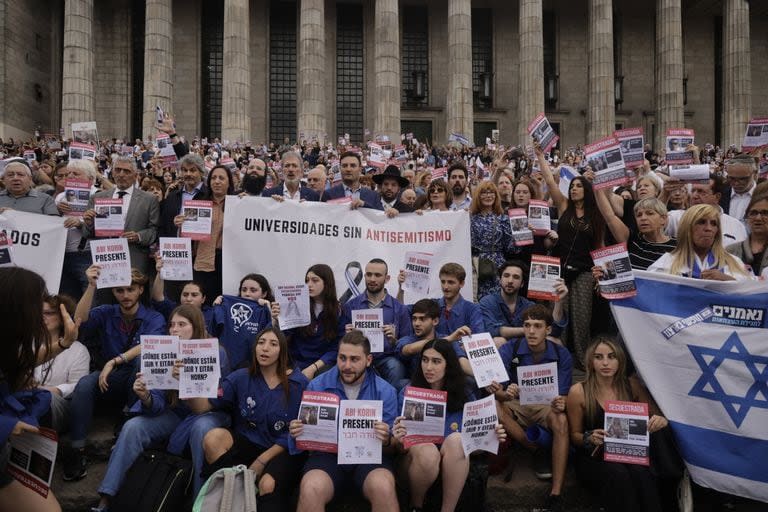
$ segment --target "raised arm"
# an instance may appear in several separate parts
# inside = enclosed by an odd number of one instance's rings
[[[560,191],[559,187],[555,181],[550,167],[538,142],[534,141],[534,149],[540,169],[548,189],[549,193],[554,205],[557,207],[559,215],[562,215],[566,209],[568,204],[568,198]]]
[[[628,241],[630,233],[629,229],[616,214],[610,201],[609,194],[615,195],[608,189],[595,190],[595,198],[599,209],[605,220],[607,225],[616,241],[620,243]]]

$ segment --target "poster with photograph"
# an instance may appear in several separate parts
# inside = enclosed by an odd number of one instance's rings
[[[545,236],[552,229],[549,206],[547,202],[542,200],[537,200],[531,199],[529,203],[528,212],[528,225],[533,234],[539,236]]]
[[[175,362],[179,357],[179,336],[141,335],[140,340],[141,345],[140,364],[140,371],[148,389],[179,390],[179,381],[172,376],[172,372]]]
[[[703,164],[692,164],[690,165],[669,165],[669,177],[684,183],[699,184],[709,184],[710,169],[709,165]]]
[[[10,435],[8,442],[9,453],[6,471],[20,483],[36,492],[45,498],[48,497],[52,481],[58,446],[58,437],[57,432],[49,428],[39,427],[39,433],[25,432],[18,435]]]
[[[219,355],[219,342],[215,337],[208,339],[179,340],[179,355],[183,365],[180,373],[179,388],[179,399],[194,398],[217,398],[218,387],[221,374]]]
[[[359,330],[367,337],[370,343],[372,353],[379,353],[384,351],[385,345],[385,339],[383,331],[383,310],[380,308],[373,309],[351,310],[351,316],[352,324],[354,329]]]
[[[555,290],[555,286],[560,278],[560,258],[540,255],[532,255],[527,297],[530,299],[536,299],[556,301],[560,299]]]
[[[425,297],[429,292],[430,273],[432,262],[432,254],[419,252],[406,252],[404,269],[406,278],[402,286],[403,292],[413,293],[421,297]]]
[[[742,146],[742,151],[749,151],[762,146],[768,145],[768,117],[752,118],[747,125]]]
[[[69,152],[68,154],[69,160],[78,160],[82,159],[95,161],[96,151],[96,147],[76,142],[72,142],[69,146]]]
[[[666,163],[670,165],[675,164],[691,164],[695,161],[693,151],[685,151],[689,145],[694,144],[695,137],[695,133],[693,129],[668,129],[666,133],[665,148],[666,152],[665,159]]]
[[[64,187],[64,201],[66,201],[70,208],[65,216],[82,217],[87,208],[90,198],[91,186],[88,180],[66,179]]]
[[[434,390],[408,386],[404,392],[404,400],[401,414],[407,434],[403,439],[405,449],[417,444],[434,443],[438,444],[442,443],[444,435],[447,400],[447,391]]]
[[[100,267],[99,276],[97,280],[97,289],[131,285],[131,263],[127,238],[115,238],[111,239],[95,239],[90,241],[90,246],[92,257],[92,263]]]
[[[338,414],[340,402],[339,396],[333,393],[304,390],[302,396],[298,418],[303,424],[302,434],[296,438],[296,448],[303,450],[310,450],[331,453],[337,453],[338,443]]]
[[[538,142],[543,152],[545,153],[551,150],[557,143],[559,137],[555,132],[544,113],[540,113],[534,120],[530,122],[527,128],[528,133],[532,138]]]
[[[632,297],[637,294],[633,271],[626,243],[618,244],[591,251],[591,255],[595,266],[601,267],[603,271],[602,276],[598,282],[600,295],[607,299],[622,299]]]
[[[189,238],[193,240],[204,241],[211,240],[213,201],[199,200],[185,200],[182,204],[182,211],[185,218],[182,224],[180,232],[181,237]]]
[[[494,454],[498,452],[499,441],[495,431],[498,420],[495,398],[492,394],[482,399],[465,403],[463,413],[461,434],[462,444],[465,456],[469,457],[474,451],[481,450]]]
[[[629,128],[614,131],[614,136],[619,142],[622,156],[627,169],[634,169],[643,166],[644,160],[644,133],[642,128]]]
[[[99,141],[97,128],[97,124],[95,121],[88,122],[71,123],[72,141],[90,146],[95,150],[98,145]]]
[[[191,281],[193,277],[192,252],[191,239],[178,237],[160,237],[158,250],[163,263],[160,273],[161,279],[171,281]]]
[[[280,307],[280,313],[278,319],[280,329],[284,331],[292,328],[305,326],[311,324],[309,291],[306,284],[300,284],[298,285],[279,285],[275,287],[275,301],[279,303]]]
[[[584,147],[585,158],[595,174],[592,185],[595,190],[618,186],[627,183],[628,179],[619,141],[613,136],[609,136]]]
[[[94,229],[97,237],[102,237],[119,236],[123,234],[125,222],[123,203],[123,199],[119,199],[96,198],[94,201],[94,209],[96,214],[94,220]]]
[[[471,366],[478,388],[482,388],[495,382],[500,383],[509,381],[509,376],[492,337],[489,333],[480,333],[463,337],[462,340],[463,347]]]
[[[235,161],[230,157],[225,157],[220,160],[219,164],[225,167],[232,173],[238,172],[237,171],[237,166]]]
[[[382,442],[376,437],[375,423],[382,420],[383,402],[379,400],[340,400],[340,422],[338,440],[338,452],[337,463],[341,465],[352,464],[380,464],[382,459]]]
[[[15,266],[13,259],[12,246],[12,242],[5,231],[0,231],[0,267],[8,267]]]
[[[519,400],[521,405],[549,405],[559,394],[557,366],[556,362],[542,364],[521,366],[517,366],[517,381],[519,392]]]
[[[643,403],[616,401],[607,401],[605,410],[604,421],[605,436],[604,441],[604,457],[605,461],[649,466],[648,404]]]
[[[508,215],[510,222],[512,234],[516,246],[524,246],[533,244],[533,233],[529,227],[529,222],[528,215],[525,209],[522,208],[508,209]],[[547,219],[549,216],[549,211],[547,208]]]
[[[36,154],[34,150],[24,150],[23,155],[24,160],[29,164],[30,164],[36,160]]]

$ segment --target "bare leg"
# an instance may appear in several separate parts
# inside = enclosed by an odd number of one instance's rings
[[[458,502],[469,472],[469,458],[465,456],[462,445],[460,433],[453,433],[445,439],[441,448],[442,462],[442,483],[443,495],[441,512],[453,512]]]
[[[556,495],[562,494],[561,493],[565,477],[569,446],[569,437],[567,417],[565,413],[557,412],[553,410],[549,414],[547,418],[547,426],[553,435],[552,454],[552,487],[551,494]]]
[[[314,469],[310,471],[303,476],[300,485],[300,494],[296,512],[323,512],[327,504],[333,499],[334,491],[333,483],[328,474],[321,470]]]
[[[234,441],[231,434],[227,429],[221,428],[214,428],[207,433],[203,440],[203,447],[206,461],[209,465],[217,460],[229,450],[233,445]]]
[[[40,495],[16,481],[14,481],[0,490],[0,512],[61,512],[61,508],[52,491],[48,493],[48,497],[44,498]]]
[[[397,512],[399,509],[395,487],[394,475],[388,470],[383,468],[378,468],[369,473],[366,478],[363,485],[363,494],[367,498],[371,505],[371,512]]]
[[[440,453],[436,446],[432,444],[420,444],[411,447],[404,458],[402,466],[407,475],[410,491],[410,506],[421,508],[424,503],[428,489],[436,480],[439,474],[440,466]]]

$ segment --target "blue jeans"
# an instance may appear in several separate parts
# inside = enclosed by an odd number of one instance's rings
[[[80,301],[79,300],[87,287],[88,283],[85,271],[92,263],[91,255],[89,251],[65,252],[63,264],[59,292],[70,296],[76,301]]]
[[[380,376],[399,391],[406,379],[406,369],[404,364],[395,356],[382,356],[378,359],[374,359],[373,366]]]
[[[119,408],[132,403],[137,399],[132,390],[137,368],[138,357],[135,361],[116,367],[107,378],[108,388],[106,392],[102,392],[98,385],[99,371],[95,371],[81,378],[71,396],[70,403],[70,435],[72,448],[83,448],[91,425],[94,407],[96,402],[106,402]]]
[[[122,485],[127,471],[142,452],[149,447],[160,443],[164,444],[181,420],[177,414],[169,409],[156,416],[139,416],[132,418],[125,423],[110,456],[106,473],[98,491],[98,493],[114,497]]]

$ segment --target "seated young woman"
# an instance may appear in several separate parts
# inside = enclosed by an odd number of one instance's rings
[[[259,511],[287,510],[290,493],[298,483],[304,457],[290,455],[287,450],[288,442],[288,423],[297,417],[302,393],[309,382],[302,373],[290,367],[287,343],[283,335],[272,327],[268,327],[257,334],[250,367],[238,369],[222,380],[218,399],[212,400],[200,398],[187,400],[191,409],[198,414],[215,408],[229,410],[233,416],[233,429],[218,428],[210,431],[203,440],[203,447],[208,464],[205,473],[210,474],[221,468],[244,464],[256,472],[259,491]]]
[[[420,511],[423,506],[429,489],[440,477],[442,481],[442,512],[452,511],[456,508],[469,472],[469,458],[464,454],[460,433],[463,415],[463,407],[466,402],[475,400],[473,393],[465,388],[465,379],[452,343],[443,339],[437,339],[424,346],[421,353],[421,363],[417,367],[411,381],[411,386],[436,390],[447,391],[447,403],[445,423],[444,440],[440,445],[430,443],[420,444],[405,448],[402,440],[408,433],[404,416],[400,416],[395,419],[393,433],[398,449],[404,454],[400,459],[399,474],[408,481],[410,492],[409,510]],[[496,433],[500,441],[506,440],[506,434],[501,424],[496,424]],[[405,388],[399,394],[399,406],[402,411]]]

